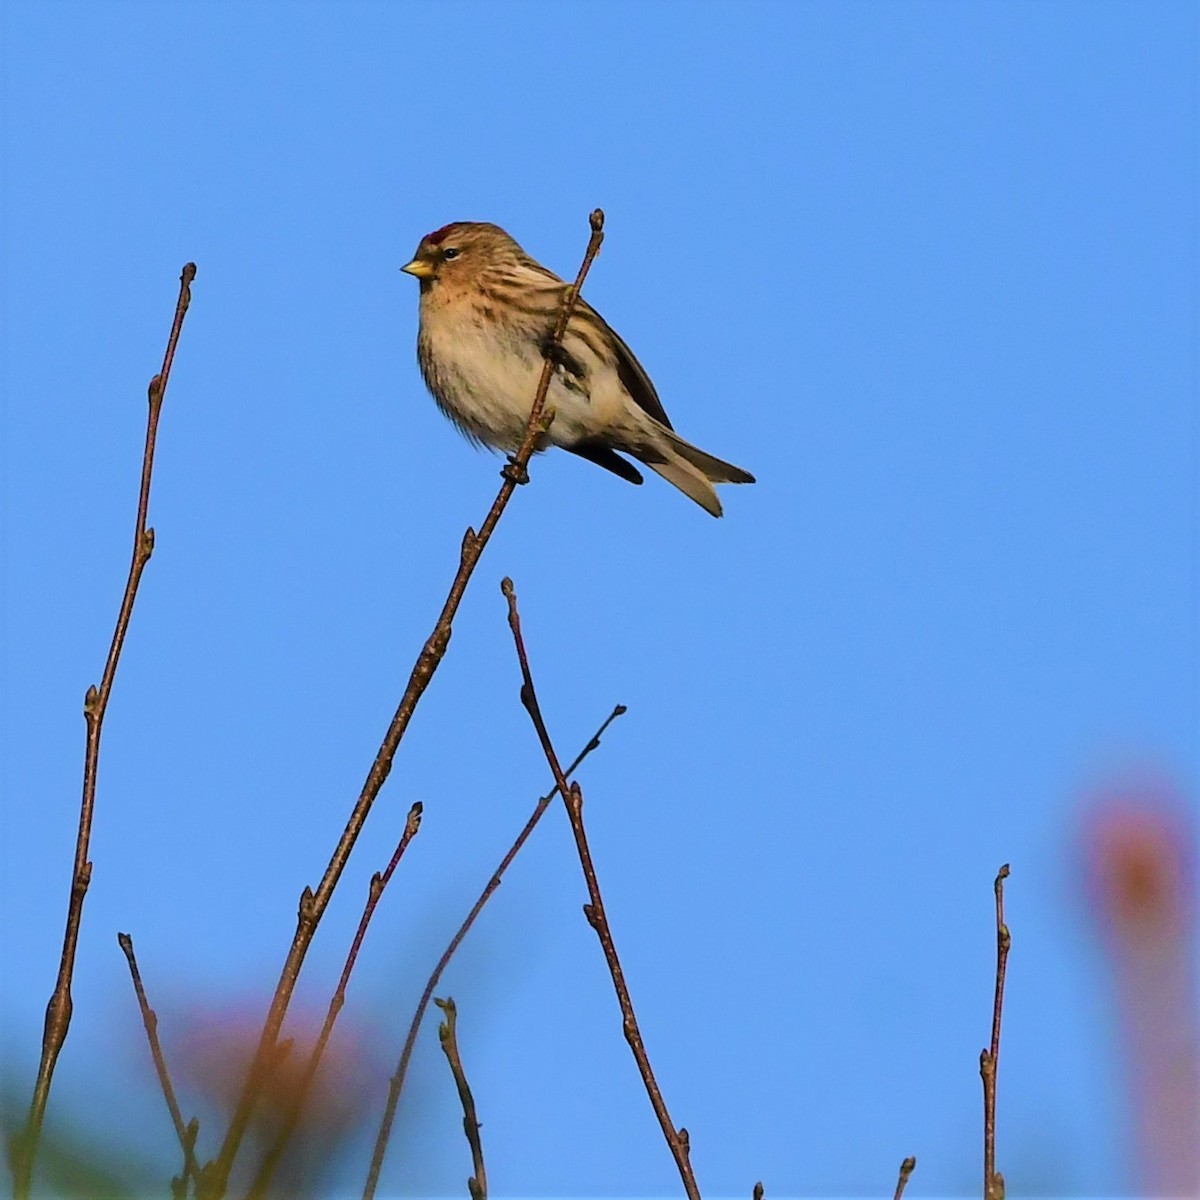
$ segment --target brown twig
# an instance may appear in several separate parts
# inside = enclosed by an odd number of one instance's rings
[[[364,1200],[372,1200],[375,1194],[396,1111],[421,1023],[442,975],[462,942],[492,895],[499,887],[508,868],[532,833],[557,792],[557,785],[538,800],[530,817],[494,872],[470,911],[450,941],[427,981],[411,1021],[396,1070],[392,1077],[364,1191]],[[599,746],[603,735],[611,724],[626,711],[625,705],[617,705],[567,769],[569,775]]]
[[[126,958],[155,1068],[166,1103],[183,1152],[184,1166],[183,1174],[175,1183],[186,1195],[187,1181],[197,1175],[198,1167],[194,1154],[198,1125],[196,1120],[184,1123],[157,1033],[158,1020],[156,1012],[149,1006],[136,958],[131,936],[125,933],[118,933],[118,942]]]
[[[446,1014],[446,1020],[439,1024],[438,1033],[441,1046],[450,1066],[463,1110],[463,1128],[471,1150],[473,1163],[473,1174],[468,1180],[468,1189],[471,1200],[487,1200],[487,1180],[480,1133],[480,1127],[473,1098],[460,1057],[456,1036],[457,1010],[452,998],[434,1000],[436,1004]]]
[[[270,1181],[297,1124],[336,1021],[344,1004],[346,989],[372,917],[386,887],[396,870],[409,844],[419,831],[423,806],[419,801],[410,808],[401,837],[385,870],[374,874],[370,880],[367,900],[344,964],[340,979],[331,999],[322,1028],[283,1122],[270,1149],[264,1159],[248,1194],[249,1200],[258,1200],[266,1194]]]
[[[985,1048],[980,1054],[980,1072],[983,1086],[984,1112],[984,1200],[1004,1200],[1005,1186],[1003,1175],[995,1170],[995,1131],[996,1093],[1002,1010],[1007,959],[1011,943],[1010,933],[1004,919],[1003,885],[1010,872],[1009,864],[1004,864],[1000,869],[994,883],[997,941],[997,951],[993,1013],[990,1048]]]
[[[690,1161],[689,1137],[686,1129],[674,1127],[649,1060],[607,918],[583,822],[583,797],[578,783],[568,783],[548,733],[538,702],[522,633],[515,591],[511,578],[502,580],[502,590],[508,602],[508,615],[522,674],[521,700],[532,721],[566,807],[590,900],[584,907],[584,915],[598,936],[610,972],[622,1015],[624,1035],[631,1049],[656,1116],[675,1161],[689,1200],[699,1200],[700,1193]]]
[[[894,1194],[894,1200],[901,1200],[906,1187],[911,1176],[915,1170],[917,1163],[915,1156],[909,1156],[904,1159],[900,1165],[897,1183]]]
[[[502,485],[478,533],[468,528],[461,544],[459,565],[435,626],[418,657],[406,687],[352,811],[316,891],[306,887],[300,897],[296,931],[271,1002],[262,1033],[217,1159],[206,1165],[202,1173],[201,1200],[217,1200],[224,1195],[232,1166],[257,1102],[266,1063],[280,1031],[308,948],[371,809],[391,769],[392,762],[416,707],[446,653],[455,616],[480,557],[517,486],[527,480],[527,465],[547,427],[546,398],[553,371],[552,351],[560,343],[585,278],[603,240],[603,212],[597,208],[590,216],[591,236],[574,285],[565,289],[563,304],[549,343],[524,439],[502,472]]]
[[[753,1200],[763,1200],[764,1194],[764,1188],[761,1181],[755,1184],[753,1189],[752,1196]]]
[[[32,1174],[54,1070],[67,1035],[72,1013],[71,985],[85,897],[89,887],[92,869],[88,854],[94,810],[100,743],[104,718],[142,574],[154,548],[154,530],[146,527],[158,422],[183,321],[190,302],[190,286],[196,275],[196,265],[188,262],[182,269],[178,299],[161,370],[151,379],[148,390],[148,414],[131,565],[100,684],[89,687],[84,700],[86,739],[80,816],[62,954],[56,984],[47,1007],[39,1067],[25,1130],[13,1140],[10,1149],[14,1178],[14,1197],[23,1200],[29,1196]]]

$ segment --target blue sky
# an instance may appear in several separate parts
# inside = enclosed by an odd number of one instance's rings
[[[647,1043],[708,1195],[889,1195],[901,1157],[918,1155],[911,1197],[974,1192],[979,1172],[979,1054],[991,1020],[993,874],[1007,860],[1013,949],[1001,1079],[1000,1158],[1012,1196],[1119,1192],[1132,1182],[1114,1022],[1071,857],[1083,791],[1130,764],[1152,764],[1198,794],[1197,13],[1191,4],[70,4],[15,2],[4,7],[3,424],[3,762],[4,1054],[13,1088],[26,1095],[57,961],[77,814],[85,687],[99,677],[128,562],[145,405],[185,260],[200,268],[162,423],[151,518],[158,536],[107,718],[72,1028],[51,1099],[51,1116],[133,1141],[161,1177],[176,1169],[169,1125],[149,1072],[115,931],[132,932],[170,1046],[204,1014],[263,1010],[291,935],[299,889],[318,880],[452,575],[462,529],[483,519],[500,463],[463,443],[426,396],[415,365],[416,284],[398,272],[423,233],[452,219],[496,220],[560,274],[576,270],[593,206],[606,209],[608,237],[585,292],[639,354],[682,434],[758,475],[715,523],[656,478],[638,490],[566,454],[539,459],[487,551],[452,640],[310,955],[297,1010],[323,1011],[373,871],[385,865],[411,802],[424,801],[425,825],[378,912],[343,1015],[346,1036],[373,1047],[368,1121],[431,963],[548,779],[523,710],[498,579],[514,577],[550,731],[568,756],[618,700],[630,708],[581,776],[597,864]],[[623,1040],[562,812],[553,810],[448,974],[496,1195],[671,1195],[678,1185]],[[382,1191],[459,1195],[470,1167],[455,1096],[428,1024]],[[361,1187],[366,1133],[336,1163],[330,1187]]]

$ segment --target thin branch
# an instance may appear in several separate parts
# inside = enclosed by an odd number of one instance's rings
[[[760,1181],[754,1185],[752,1196],[753,1200],[763,1200],[764,1194],[764,1190],[762,1182]]]
[[[487,1200],[487,1181],[478,1121],[474,1101],[461,1060],[457,1043],[457,1010],[452,998],[434,1000],[437,1005],[445,1014],[446,1020],[439,1024],[438,1033],[440,1043],[451,1069],[463,1109],[463,1128],[472,1153],[473,1174],[468,1181],[468,1189],[471,1200]]]
[[[370,880],[367,900],[319,1035],[284,1120],[248,1194],[249,1200],[260,1200],[266,1194],[271,1178],[296,1127],[336,1021],[344,1004],[346,990],[369,924],[385,889],[396,870],[409,844],[419,831],[423,806],[418,801],[410,808],[401,837],[385,870],[374,874]]]
[[[88,688],[84,703],[86,738],[80,816],[62,953],[55,987],[47,1007],[39,1067],[25,1129],[10,1146],[14,1180],[14,1196],[19,1200],[27,1199],[53,1075],[72,1017],[71,985],[85,897],[90,884],[92,865],[88,858],[103,723],[124,641],[130,622],[141,576],[154,548],[154,530],[146,527],[158,422],[182,326],[190,301],[190,286],[196,275],[196,265],[188,262],[181,272],[179,294],[161,370],[151,379],[148,389],[148,415],[131,564],[100,684]]]
[[[521,699],[532,721],[566,807],[590,900],[584,907],[585,917],[597,934],[610,972],[622,1015],[624,1034],[633,1054],[654,1111],[677,1166],[689,1200],[699,1200],[700,1195],[690,1160],[689,1138],[686,1129],[674,1127],[650,1063],[608,922],[583,822],[583,797],[578,783],[568,783],[548,733],[538,702],[522,633],[515,591],[511,578],[502,581],[502,590],[508,602],[508,615],[522,674]]]
[[[997,953],[993,1015],[990,1047],[981,1051],[980,1064],[984,1103],[984,1200],[1004,1200],[1005,1192],[1004,1178],[995,1168],[995,1132],[996,1094],[1003,1000],[1007,959],[1011,943],[1010,933],[1004,919],[1003,885],[1010,872],[1009,864],[1004,864],[1000,869],[994,883],[997,941]]]
[[[127,960],[154,1065],[165,1100],[183,1152],[184,1168],[180,1184],[186,1194],[187,1181],[198,1174],[198,1166],[194,1154],[198,1125],[195,1119],[185,1125],[172,1084],[157,1032],[158,1020],[156,1012],[149,1006],[136,958],[131,936],[125,933],[118,933],[118,942]]]
[[[915,1156],[909,1156],[902,1161],[899,1170],[898,1179],[894,1195],[894,1200],[901,1200],[906,1187],[911,1176],[915,1170],[917,1163]]]
[[[230,1173],[260,1093],[264,1070],[280,1032],[305,956],[367,817],[391,769],[392,762],[414,711],[446,653],[455,615],[483,551],[517,486],[528,479],[527,466],[554,414],[545,412],[546,398],[553,371],[552,351],[561,341],[584,280],[603,240],[603,212],[597,208],[590,216],[591,236],[574,285],[564,290],[563,305],[548,345],[524,440],[503,470],[502,485],[478,533],[468,528],[461,544],[459,565],[439,617],[414,666],[410,678],[342,834],[316,891],[306,887],[300,897],[296,930],[266,1017],[260,1040],[247,1074],[218,1158],[204,1167],[200,1200],[219,1200],[225,1193]]]
[[[499,887],[508,868],[532,833],[557,792],[556,786],[538,800],[533,812],[494,872],[470,911],[450,941],[431,974],[422,993],[410,1025],[396,1070],[392,1077],[364,1193],[364,1200],[370,1200],[375,1194],[394,1119],[421,1023],[442,975],[462,942],[492,895]],[[592,752],[600,746],[601,738],[613,721],[626,712],[625,706],[617,704],[568,768],[568,774],[573,773]]]

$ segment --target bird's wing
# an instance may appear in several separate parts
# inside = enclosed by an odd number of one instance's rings
[[[616,354],[616,365],[620,381],[638,406],[655,420],[669,429],[673,428],[651,380],[626,343],[582,297],[577,303],[577,307],[586,311],[611,338]]]
[[[587,301],[580,297],[576,302],[575,312],[577,316],[583,316],[610,337],[615,351],[617,371],[620,382],[640,408],[670,431],[674,428],[649,377],[626,343]],[[547,281],[551,283],[555,290],[566,286],[564,281],[553,272],[526,256],[521,265],[537,278],[535,289],[544,294],[538,300],[544,301]],[[575,364],[564,360],[564,355],[557,353],[551,355],[572,374],[582,377],[582,369]],[[558,311],[556,305],[548,314],[547,343]]]

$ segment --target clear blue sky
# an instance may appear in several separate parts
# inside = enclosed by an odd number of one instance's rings
[[[398,272],[423,233],[453,218],[497,221],[560,274],[576,270],[592,206],[606,209],[609,234],[586,293],[638,352],[684,436],[757,473],[716,523],[655,478],[638,490],[566,454],[539,459],[487,552],[452,641],[311,954],[296,1004],[323,1011],[372,871],[385,864],[411,802],[425,802],[425,826],[379,912],[342,1015],[346,1033],[375,1047],[369,1126],[424,974],[548,777],[523,710],[498,580],[515,578],[551,732],[569,755],[617,700],[630,709],[581,776],[601,880],[653,1059],[707,1195],[889,1195],[903,1155],[919,1156],[911,1197],[976,1191],[981,1133],[977,1058],[989,1030],[993,961],[992,876],[1010,860],[1011,979],[1001,1084],[1000,1157],[1012,1196],[1119,1191],[1131,1182],[1114,1026],[1070,855],[1083,789],[1130,763],[1155,763],[1195,802],[1198,792],[1197,447],[1197,10],[1192,4],[64,4],[26,1],[4,6],[3,446],[3,1048],[9,1085],[25,1100],[58,958],[78,805],[84,689],[99,676],[128,562],[147,382],[159,362],[183,262],[200,268],[163,419],[151,519],[158,535],[108,716],[72,1027],[50,1113],[133,1139],[162,1176],[177,1167],[169,1127],[150,1075],[115,931],[132,932],[170,1047],[200,1012],[261,1012],[290,939],[299,889],[318,880],[452,574],[462,530],[484,516],[500,463],[463,443],[426,396],[415,365],[416,284]],[[496,1195],[675,1195],[678,1183],[626,1049],[562,813],[553,811],[449,974]],[[383,1191],[462,1195],[470,1163],[432,1021],[425,1031]],[[338,1186],[362,1185],[362,1139],[334,1171]]]

